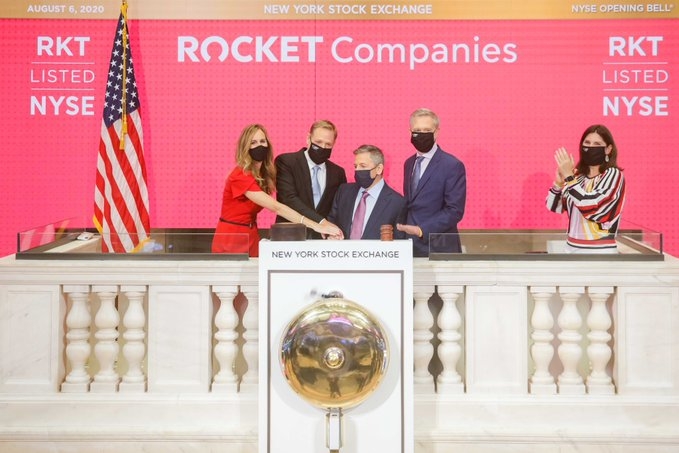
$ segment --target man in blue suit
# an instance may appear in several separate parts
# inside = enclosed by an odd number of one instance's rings
[[[395,226],[400,220],[403,211],[405,200],[400,194],[387,185],[383,178],[384,174],[384,154],[378,147],[371,145],[363,145],[354,151],[355,183],[349,183],[341,185],[336,193],[328,220],[338,226],[343,232],[345,239],[380,239],[380,229],[382,225],[391,225],[394,229],[394,238],[403,238],[404,234],[397,231]]]
[[[413,240],[414,256],[425,257],[429,255],[430,247],[432,252],[462,252],[458,232],[457,225],[463,218],[466,199],[466,171],[463,163],[454,156],[443,151],[436,142],[439,132],[439,118],[432,110],[422,108],[412,112],[410,119],[411,141],[417,152],[404,162],[404,194],[406,201],[406,216],[405,224],[400,224],[396,227]],[[448,235],[431,237],[435,233],[453,233]]]

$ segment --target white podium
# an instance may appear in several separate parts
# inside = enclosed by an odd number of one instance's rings
[[[338,292],[345,299],[355,302],[379,320],[388,340],[388,366],[380,384],[362,404],[342,412],[342,452],[366,452],[371,451],[412,453],[414,449],[413,422],[413,320],[412,245],[410,241],[317,241],[286,242],[262,241],[260,245],[259,271],[260,318],[259,419],[259,453],[315,453],[328,452],[327,439],[326,411],[307,402],[289,386],[280,364],[281,341],[287,326],[302,310],[331,293]]]

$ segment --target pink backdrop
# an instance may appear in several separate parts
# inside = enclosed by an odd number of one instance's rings
[[[590,124],[602,122],[612,130],[620,151],[619,161],[629,183],[624,219],[664,233],[665,250],[679,256],[678,192],[675,188],[679,143],[676,99],[679,51],[678,20],[628,20],[456,21],[246,21],[224,20],[179,21],[139,20],[130,22],[133,56],[140,91],[153,227],[215,227],[225,177],[234,164],[235,141],[247,123],[262,122],[269,130],[276,154],[302,148],[309,125],[316,119],[327,118],[338,124],[339,135],[332,159],[353,175],[352,150],[363,143],[376,144],[386,152],[388,183],[402,191],[402,163],[413,150],[409,142],[408,115],[422,105],[437,111],[442,120],[439,144],[465,161],[468,174],[468,202],[461,228],[566,228],[566,218],[548,212],[543,204],[554,173],[553,150],[562,145],[576,153],[581,132]],[[2,19],[1,23],[3,164],[0,185],[0,255],[16,252],[16,232],[68,217],[79,217],[91,224],[96,158],[107,69],[116,20],[42,20]],[[198,61],[181,60],[180,37],[190,37],[200,43],[213,35],[233,44],[240,37],[278,37],[260,62],[237,61],[231,48],[225,61],[219,61],[219,44],[209,45],[210,62],[196,52]],[[378,47],[385,43],[404,45],[406,61],[378,61]],[[470,61],[452,61],[453,46],[462,44],[471,47]],[[425,47],[431,51],[427,62],[410,65],[407,50],[414,45],[419,58]],[[256,58],[255,45],[244,42],[237,53]],[[605,100],[618,97],[619,111],[604,110]],[[311,53],[302,36],[322,37]],[[73,96],[55,108],[49,99]],[[281,50],[282,36],[290,36],[287,54]],[[272,217],[262,213],[259,226],[267,227]],[[637,73],[639,80],[614,80]],[[482,50],[475,62],[474,47]]]

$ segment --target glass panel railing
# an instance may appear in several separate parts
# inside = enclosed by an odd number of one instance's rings
[[[138,244],[131,237],[117,237],[119,243],[137,244],[135,249],[128,252],[114,247],[119,252],[108,252],[106,244],[112,244],[111,238],[100,234],[90,225],[81,220],[72,218],[33,228],[17,234],[17,259],[189,259],[248,260],[248,234],[221,234],[218,242],[228,245],[219,253],[213,253],[212,244],[215,237],[214,230],[206,228],[160,228],[152,229],[150,236]],[[512,230],[462,230],[456,234],[431,234],[429,258],[433,260],[607,260],[650,261],[664,259],[662,233],[630,222],[623,222],[616,237],[617,253],[604,255],[593,252],[570,253],[566,246],[566,235],[565,231],[532,229]],[[268,230],[260,230],[262,237],[268,237]]]
[[[149,237],[139,240],[129,235],[103,235],[91,227],[83,227],[81,223],[70,219],[34,228],[18,233],[17,238],[17,259],[197,259],[248,260],[249,235],[240,233],[215,235],[212,229],[194,229],[162,228],[152,229]],[[212,251],[213,239],[223,245],[217,253]]]
[[[630,222],[623,222],[615,240],[618,249],[607,250],[587,249],[573,249],[567,245],[565,232],[553,230],[462,230],[458,233],[430,234],[430,244],[429,259],[434,260],[483,260],[487,259],[524,260],[610,260],[637,261],[655,261],[664,259],[662,248],[662,233]]]
[[[663,254],[663,237],[662,233],[646,227],[627,221],[623,221],[619,232],[617,238],[618,247],[621,253],[633,253],[634,250],[640,253],[650,253]]]
[[[74,219],[70,218],[39,226],[17,233],[17,252],[20,253],[30,250],[41,250],[49,247],[50,244],[63,240],[71,235],[77,235],[76,231],[84,231],[84,227],[75,226],[81,224]]]

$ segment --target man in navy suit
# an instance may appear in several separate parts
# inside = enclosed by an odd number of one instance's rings
[[[336,224],[343,232],[345,239],[380,239],[380,229],[382,225],[391,225],[394,229],[394,237],[403,239],[404,235],[396,230],[396,224],[401,221],[405,200],[400,194],[387,185],[384,179],[384,154],[378,147],[371,145],[363,145],[354,151],[355,182],[341,185],[336,194],[328,220]]]
[[[432,252],[462,252],[458,232],[457,225],[463,218],[466,199],[466,171],[463,163],[454,156],[443,151],[437,144],[439,129],[439,118],[432,110],[422,108],[412,112],[410,119],[411,141],[417,152],[404,162],[404,194],[406,201],[406,217],[405,224],[400,224],[396,227],[413,240],[414,256],[425,257],[429,255],[430,247]],[[453,234],[430,237],[437,233],[451,233]]]
[[[277,174],[276,180],[277,200],[298,212],[303,216],[318,223],[325,222],[330,211],[337,188],[342,184],[347,182],[346,174],[343,168],[328,160],[337,137],[337,129],[332,122],[325,120],[318,120],[311,126],[307,140],[307,147],[303,148],[296,152],[282,154],[276,157],[275,162]],[[321,235],[308,228],[307,233],[308,238],[320,239]],[[275,222],[287,222],[287,220],[279,216]]]

